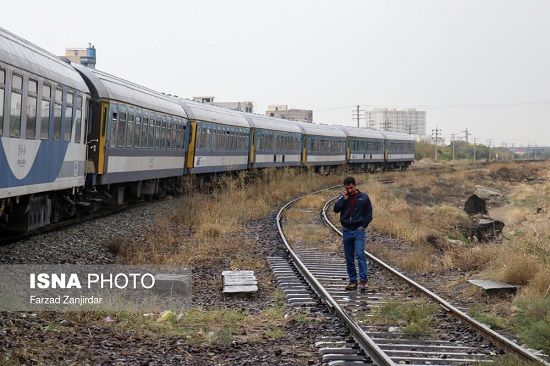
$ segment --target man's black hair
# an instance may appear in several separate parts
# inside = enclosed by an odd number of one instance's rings
[[[351,176],[347,176],[344,180],[343,183],[344,185],[348,185],[351,184],[356,185],[356,183],[355,178]]]

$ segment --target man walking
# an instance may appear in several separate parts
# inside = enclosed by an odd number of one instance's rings
[[[364,251],[365,251],[365,231],[372,219],[372,207],[371,202],[367,194],[361,192],[357,189],[354,177],[348,176],[343,180],[344,189],[334,206],[334,213],[340,213],[340,221],[343,227],[343,243],[349,281],[346,290],[357,290],[357,274],[355,266],[355,257],[357,257],[360,281],[359,286],[362,291],[366,288],[368,277],[368,269]]]

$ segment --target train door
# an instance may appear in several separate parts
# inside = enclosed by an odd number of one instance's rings
[[[103,174],[104,170],[105,143],[106,137],[108,112],[109,108],[109,104],[104,102],[102,103],[94,100],[89,100],[88,110],[87,143],[88,150],[87,155],[88,162],[86,168],[86,173],[99,174]]]

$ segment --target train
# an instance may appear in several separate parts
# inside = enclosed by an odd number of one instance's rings
[[[99,70],[72,63],[45,50],[0,27],[0,226],[1,230],[30,231],[63,220],[96,211],[106,205],[123,205],[134,200],[146,200],[178,192],[183,177],[193,175],[200,177],[243,170],[290,167],[310,167],[321,170],[330,170],[343,165],[367,171],[382,169],[406,169],[414,160],[415,139],[410,135],[376,130],[298,122],[231,110],[192,101],[156,91]]]

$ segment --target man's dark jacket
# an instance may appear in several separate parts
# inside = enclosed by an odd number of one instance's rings
[[[343,227],[347,229],[354,230],[358,229],[360,227],[366,229],[369,224],[372,220],[372,207],[370,199],[366,193],[358,192],[358,194],[353,212],[350,212],[350,203],[348,198],[347,200],[341,195],[334,205],[334,213],[340,213],[340,221]]]

